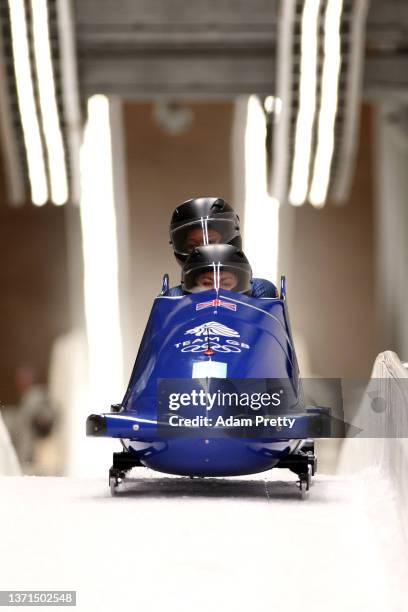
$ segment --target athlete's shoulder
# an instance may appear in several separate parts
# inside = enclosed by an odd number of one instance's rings
[[[168,291],[163,295],[172,297],[176,296],[180,296],[184,295],[182,289],[181,285],[178,285],[168,289]]]
[[[276,287],[272,282],[262,278],[252,278],[252,296],[257,298],[266,297],[270,297],[274,298],[279,296],[278,291]]]

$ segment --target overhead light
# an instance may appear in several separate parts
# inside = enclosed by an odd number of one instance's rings
[[[273,113],[277,116],[275,117],[278,118],[281,112],[282,108],[282,102],[281,98],[274,96],[267,96],[264,101],[264,107],[265,111],[269,114]]]
[[[357,148],[360,113],[360,107],[365,40],[365,25],[369,3],[369,0],[360,0],[353,4],[348,15],[350,30],[348,36],[348,44],[349,48],[347,62],[347,67],[344,71],[344,79],[348,94],[342,98],[342,132],[338,138],[336,132],[336,174],[331,178],[330,191],[330,200],[334,203],[340,203],[347,200],[350,190]]]
[[[175,135],[185,132],[191,125],[194,117],[192,108],[184,104],[184,105],[176,101],[172,101],[168,99],[157,99],[153,106],[153,113],[157,124],[170,134]]]
[[[291,68],[294,64],[294,48],[297,0],[286,0],[280,3],[278,26],[278,35],[276,53],[276,95],[280,102],[279,114],[275,115],[276,121],[273,131],[271,176],[270,193],[280,201],[286,200],[288,195],[288,179],[291,157],[290,149],[291,137],[291,113],[293,93],[293,72]]]
[[[279,201],[269,196],[267,188],[266,124],[264,111],[257,96],[250,96],[247,105],[245,136],[245,197],[244,232],[245,252],[251,264],[254,275],[271,279],[275,281],[277,276],[279,227]]]
[[[321,99],[318,123],[317,147],[314,161],[313,176],[309,196],[310,202],[317,207],[323,207],[327,196],[334,145],[334,130],[338,97],[338,84],[341,62],[341,36],[340,31],[342,7],[342,0],[328,0],[324,22],[324,54],[321,89]]]
[[[64,204],[68,198],[68,188],[65,155],[62,134],[60,127],[52,63],[48,17],[47,0],[31,0],[31,9],[33,29],[34,53],[36,70],[38,82],[39,99],[42,118],[42,123],[48,156],[48,162],[50,177],[51,200],[57,205]]]
[[[112,153],[112,144],[110,124],[110,108],[108,98],[102,95],[95,95],[88,100],[88,116],[80,158],[81,172],[81,199],[80,204],[84,269],[84,284],[86,327],[88,344],[91,404],[95,410],[110,401],[115,401],[123,392],[123,362],[119,299],[118,246],[113,180]]]
[[[274,109],[274,96],[267,96],[264,101],[264,108],[267,113],[272,113]]]
[[[317,63],[318,19],[320,0],[305,0],[302,16],[301,29],[301,55],[299,97],[299,107],[296,125],[294,155],[289,196],[289,201],[295,205],[302,205],[306,199],[308,188],[313,127],[316,102],[316,73]]]
[[[82,122],[78,81],[77,56],[75,45],[75,27],[73,11],[73,3],[66,0],[56,0],[55,4],[57,29],[59,45],[59,82],[64,103],[63,111],[64,125],[63,131],[66,138],[66,156],[69,160],[69,176],[68,180],[69,200],[71,204],[79,206],[80,200],[80,168],[79,153],[82,140]]]
[[[27,160],[32,202],[37,205],[44,205],[48,199],[48,191],[43,148],[41,140],[40,129],[36,110],[33,85],[30,64],[26,17],[24,0],[9,0],[9,8],[13,57],[17,94]]]

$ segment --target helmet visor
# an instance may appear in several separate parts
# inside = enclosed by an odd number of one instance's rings
[[[197,220],[182,225],[174,229],[170,232],[171,240],[174,250],[181,255],[189,255],[197,247],[218,243],[227,244],[234,238],[239,235],[239,228],[235,219],[227,218],[222,219],[218,216],[217,218],[211,218],[203,217]]]
[[[249,292],[251,287],[251,270],[249,264],[241,265],[213,263],[211,266],[201,267],[187,271],[183,277],[183,289],[190,293],[197,293],[212,289],[222,289],[234,292],[241,293]]]

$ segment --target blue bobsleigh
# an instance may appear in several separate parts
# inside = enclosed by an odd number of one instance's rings
[[[135,466],[145,466],[164,473],[203,477],[253,474],[277,467],[289,468],[298,475],[300,490],[308,490],[316,463],[312,438],[324,435],[324,409],[309,409],[304,405],[295,352],[287,312],[284,277],[282,278],[280,297],[259,299],[221,289],[175,297],[158,296],[155,300],[122,404],[112,406],[111,412],[99,415],[90,415],[87,420],[87,435],[120,438],[124,451],[114,453],[109,479],[112,494],[125,478],[126,472]]]

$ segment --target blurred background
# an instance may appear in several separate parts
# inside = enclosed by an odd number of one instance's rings
[[[0,470],[4,473],[63,474],[106,473],[109,441],[85,439],[85,416],[102,411],[121,401],[154,296],[160,292],[163,273],[169,273],[172,285],[179,283],[180,270],[169,246],[168,225],[175,206],[193,196],[220,196],[236,208],[242,220],[244,248],[255,273],[277,283],[281,273],[286,275],[290,313],[303,377],[369,378],[376,354],[389,348],[403,361],[408,359],[407,299],[408,207],[408,4],[403,0],[111,0],[0,0],[0,348]],[[330,469],[335,469],[337,445],[333,440],[324,448]]]

